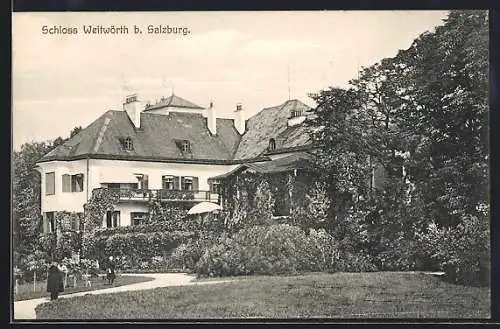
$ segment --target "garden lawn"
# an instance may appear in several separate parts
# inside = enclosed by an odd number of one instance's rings
[[[36,307],[37,319],[157,319],[234,318],[408,318],[490,318],[490,295],[489,288],[468,287],[449,284],[429,275],[409,273],[376,272],[374,273],[343,273],[329,274],[317,273],[298,276],[271,276],[249,277],[224,283],[191,286],[159,288],[151,290],[99,295],[92,295],[58,300],[54,302],[42,304]]]
[[[96,290],[132,284],[142,282],[153,280],[152,278],[141,276],[119,276],[117,278],[112,286],[108,285],[106,280],[101,277],[97,278],[91,278],[90,280],[92,287],[85,287],[84,282],[80,280],[77,284],[77,287],[67,287],[64,292],[59,295],[61,295],[79,292]],[[14,295],[14,301],[26,300],[28,299],[41,298],[50,296],[50,292],[46,292],[47,285],[46,281],[40,281],[36,283],[36,290],[34,291],[33,283],[23,283],[18,286],[18,293]]]

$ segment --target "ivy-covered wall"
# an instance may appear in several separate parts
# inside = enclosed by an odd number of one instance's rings
[[[273,216],[287,216],[291,214],[295,208],[304,207],[307,201],[306,196],[310,191],[315,179],[311,173],[297,170],[295,171],[267,174],[263,174],[251,172],[246,172],[228,177],[221,183],[222,204],[226,217],[236,222],[244,220],[256,205],[255,200],[259,185],[265,181],[272,196],[273,207],[271,211]]]
[[[120,198],[119,192],[109,189],[101,188],[99,189],[94,189],[90,199],[84,206],[85,213],[84,224],[85,231],[91,231],[96,228],[101,227],[102,223],[105,213],[109,210],[113,211],[116,204],[117,204]]]

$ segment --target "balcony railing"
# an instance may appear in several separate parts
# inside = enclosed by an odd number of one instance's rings
[[[110,188],[109,190],[119,193],[120,197],[120,200],[143,201],[157,200],[158,201],[191,201],[195,202],[208,201],[218,203],[219,199],[219,195],[217,193],[213,193],[209,191],[193,190],[177,190],[155,189],[118,189]]]

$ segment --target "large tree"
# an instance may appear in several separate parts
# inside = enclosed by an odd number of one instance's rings
[[[410,177],[424,196],[427,213],[441,224],[446,226],[458,224],[460,218],[465,214],[476,213],[478,206],[488,204],[488,163],[489,159],[488,120],[488,28],[487,11],[452,11],[443,26],[437,27],[434,33],[427,33],[418,38],[408,50],[400,52],[395,60],[407,66],[406,79],[402,80],[406,100],[400,119],[403,129],[419,137],[418,142],[413,145],[409,173]]]
[[[40,213],[41,201],[41,180],[40,173],[35,169],[37,161],[53,149],[67,140],[61,137],[59,137],[52,141],[40,142],[31,142],[23,144],[20,149],[13,152],[12,165],[12,214],[13,244],[14,250],[17,255],[25,255],[34,252],[38,244],[38,235],[40,232],[42,222]],[[72,135],[79,131],[80,127],[75,127],[72,131]]]
[[[41,157],[54,148],[53,142],[34,142],[21,145],[21,150],[13,152],[12,207],[13,233],[14,250],[22,255],[33,251],[36,247],[37,235],[41,224],[40,209],[40,188],[41,180],[40,173],[35,170],[36,163]]]
[[[330,88],[312,96],[318,104],[314,119],[309,121],[314,133],[314,141],[321,149],[316,152],[316,167],[328,184],[332,205],[330,219],[331,231],[341,231],[342,235],[355,236],[355,230],[349,234],[351,229],[349,211],[355,208],[365,219],[369,233],[368,249],[374,254],[394,252],[398,244],[415,238],[414,234],[432,222],[444,227],[454,227],[470,215],[484,218],[484,209],[488,204],[488,162],[489,158],[488,139],[488,28],[487,13],[483,11],[452,11],[442,26],[417,38],[409,49],[400,51],[394,58],[387,58],[361,71],[358,79],[351,81],[348,89]],[[374,164],[383,168],[386,179],[378,193],[366,193]],[[353,204],[352,194],[369,198],[364,201]]]

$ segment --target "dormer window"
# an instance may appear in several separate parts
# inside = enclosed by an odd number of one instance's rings
[[[276,142],[274,138],[271,138],[269,141],[268,151],[275,151],[276,147]]]
[[[181,150],[184,152],[191,152],[191,146],[189,141],[185,140],[186,141],[182,141],[181,146]]]
[[[299,117],[303,115],[303,110],[299,109],[295,109],[291,111],[291,118],[294,118]]]
[[[133,146],[133,142],[131,138],[129,137],[127,137],[124,141],[124,149],[128,151],[132,151],[134,149]]]
[[[185,155],[192,152],[191,148],[191,144],[190,141],[186,140],[174,139],[176,145],[183,154]]]

